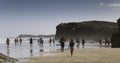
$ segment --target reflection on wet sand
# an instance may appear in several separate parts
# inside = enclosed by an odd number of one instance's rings
[[[33,53],[33,48],[34,47],[30,46],[30,55],[31,57],[34,56]]]
[[[9,57],[10,52],[8,46],[7,49],[7,56]]]

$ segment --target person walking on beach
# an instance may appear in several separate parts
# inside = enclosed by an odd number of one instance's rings
[[[71,39],[69,44],[70,48],[71,57],[72,56],[73,56],[74,47],[75,43],[74,45],[74,41],[75,40]]]
[[[43,42],[44,42],[42,38],[41,37],[38,41],[39,46],[43,47]]]
[[[34,39],[30,38],[30,45],[32,48],[33,44],[33,40]]]
[[[21,47],[22,44],[22,39],[21,38],[19,39],[20,45]]]
[[[85,39],[83,37],[82,42],[82,47],[84,48],[85,43]]]
[[[61,52],[64,52],[64,48],[65,44],[63,43],[67,40],[64,38],[64,35],[60,40],[59,42],[61,46]]]
[[[8,37],[6,41],[7,47],[8,48],[9,48],[10,40]]]
[[[51,45],[52,39],[50,37],[49,41],[51,47]]]
[[[80,44],[79,38],[76,39],[77,47],[78,49]]]

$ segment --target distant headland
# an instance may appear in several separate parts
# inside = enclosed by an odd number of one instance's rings
[[[30,37],[35,38],[40,38],[38,37],[47,38],[51,38],[49,37],[53,38],[56,36],[54,34],[46,35],[35,35],[25,34],[21,34],[16,38],[32,38]]]

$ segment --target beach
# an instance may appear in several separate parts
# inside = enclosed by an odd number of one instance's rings
[[[118,59],[120,58],[120,54],[117,53],[120,51],[119,49],[115,49],[111,48],[111,45],[105,47],[104,42],[102,46],[100,46],[100,44],[93,41],[87,41],[87,43],[85,43],[85,47],[83,49],[81,43],[79,48],[76,48],[77,43],[76,45],[75,43],[74,49],[75,48],[73,57],[71,57],[69,48],[68,47],[68,43],[70,42],[66,42],[65,45],[65,51],[63,52],[60,51],[60,46],[58,41],[57,40],[54,46],[53,43],[50,47],[50,44],[48,42],[49,39],[44,39],[45,43],[44,41],[44,46],[42,48],[38,46],[38,42],[35,40],[31,49],[28,39],[26,42],[25,39],[20,47],[20,45],[16,45],[15,47],[14,41],[11,40],[10,47],[8,48],[6,48],[6,46],[5,42],[1,43],[0,42],[0,47],[4,49],[2,49],[0,50],[1,52],[2,53],[10,57],[12,57],[17,59],[20,60],[15,63],[35,63],[33,62],[38,63],[71,63],[69,62],[74,63],[91,63],[89,62],[94,63],[98,63],[96,62],[100,61],[100,63],[111,63],[109,62],[113,63],[113,62],[115,63],[115,61],[119,61]],[[42,49],[44,51],[39,51]],[[32,53],[31,51],[32,49]]]
[[[50,39],[45,39],[44,37],[44,46],[42,48],[40,47],[39,46],[37,40],[32,41],[35,43],[33,43],[33,47],[30,47],[29,40],[25,40],[23,41],[21,47],[20,45],[16,45],[15,47],[15,44],[13,40],[10,41],[10,47],[8,48],[6,47],[6,43],[4,42],[0,43],[0,48],[2,48],[0,51],[2,53],[8,56],[19,59],[20,58],[28,57],[41,56],[49,56],[54,54],[48,53],[43,53],[46,52],[55,51],[60,50],[60,48],[59,41],[56,41],[54,46],[52,43],[51,47],[48,41]],[[89,43],[94,41],[85,41],[88,43],[85,43],[85,47],[83,48],[100,48],[100,44],[99,46],[99,43],[93,42],[95,43]],[[66,42],[65,45],[65,50],[68,50],[68,43],[70,42]],[[101,46],[101,48],[106,48],[104,44]],[[82,44],[81,43],[79,48],[82,48]],[[107,48],[110,48],[112,46],[107,46]],[[40,52],[41,48],[42,50],[43,49],[43,52]],[[74,48],[76,49],[76,45],[77,45],[76,43]],[[31,51],[32,49],[32,53]]]
[[[119,63],[120,59],[119,61],[120,56],[119,51],[120,53],[120,49],[118,48],[88,48],[84,49],[76,49],[74,50],[74,54],[71,58],[69,50],[65,50],[64,52],[59,51],[49,52],[47,53],[52,53],[56,54],[52,56],[44,56],[32,57],[22,58],[23,62],[22,60],[21,63]]]

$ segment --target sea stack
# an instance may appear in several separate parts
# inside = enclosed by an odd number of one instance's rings
[[[111,42],[112,46],[110,47],[115,48],[120,48],[120,17],[117,21],[118,28],[117,32],[112,34]]]

